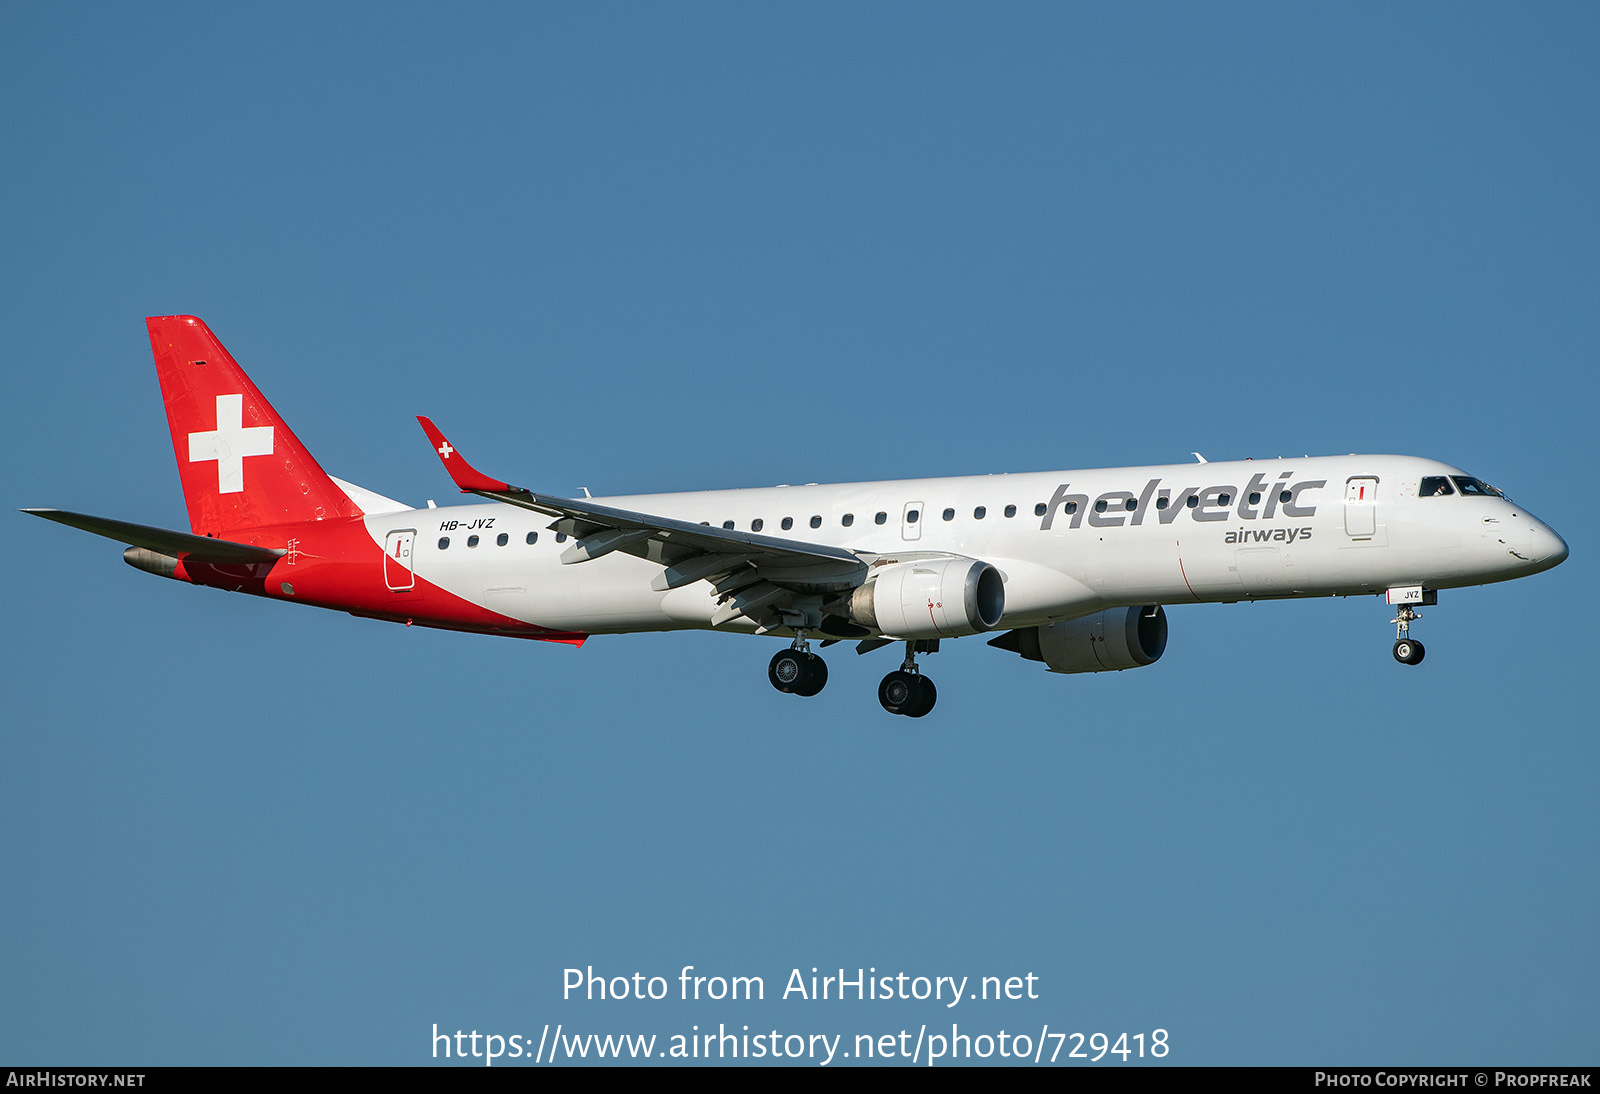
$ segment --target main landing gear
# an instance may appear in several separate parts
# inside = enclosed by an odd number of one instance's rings
[[[935,705],[938,693],[932,681],[920,673],[915,658],[917,652],[934,652],[937,643],[930,641],[906,641],[906,659],[899,669],[883,677],[878,690],[879,702],[889,713],[919,718],[929,713]],[[807,697],[817,695],[826,684],[828,676],[827,665],[821,657],[809,651],[804,632],[800,630],[790,648],[779,651],[769,662],[769,681],[778,691]],[[883,640],[875,640],[870,645],[863,643],[863,650],[886,644]]]
[[[1393,647],[1393,656],[1398,662],[1408,665],[1418,665],[1425,657],[1425,649],[1422,643],[1409,637],[1409,625],[1421,615],[1408,605],[1402,605],[1397,610],[1397,617],[1390,622],[1397,624],[1397,638]]]
[[[921,675],[915,661],[918,642],[908,640],[906,658],[900,669],[885,676],[878,687],[879,702],[889,713],[919,718],[929,713],[935,705],[937,693],[932,680]]]
[[[769,680],[778,691],[808,697],[818,694],[827,683],[828,673],[826,662],[819,656],[810,652],[803,631],[798,631],[793,645],[775,655],[769,664]]]

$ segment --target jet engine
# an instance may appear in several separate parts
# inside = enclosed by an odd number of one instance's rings
[[[1161,605],[1109,609],[1078,619],[1010,631],[989,641],[988,645],[1018,653],[1025,659],[1044,662],[1050,671],[1060,673],[1096,672],[1140,667],[1154,663],[1164,653],[1168,632],[1167,621]]]
[[[1004,586],[999,570],[987,563],[963,557],[898,563],[879,570],[869,581],[827,608],[830,613],[846,617],[851,623],[897,639],[932,639],[968,635],[992,629],[999,622],[1004,608]]]

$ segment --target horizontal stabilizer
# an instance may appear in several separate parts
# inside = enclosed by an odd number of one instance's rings
[[[272,562],[286,554],[286,550],[261,547],[175,531],[53,509],[21,509],[26,513],[83,530],[123,543],[175,556],[185,556],[200,561],[224,563],[245,563]]]

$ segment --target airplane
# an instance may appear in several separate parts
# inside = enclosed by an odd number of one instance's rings
[[[880,681],[878,701],[891,714],[922,718],[934,708],[938,691],[916,661],[948,639],[994,632],[988,644],[1066,675],[1150,666],[1163,655],[1169,633],[1164,605],[1358,595],[1382,596],[1396,610],[1394,660],[1415,667],[1425,654],[1409,628],[1439,592],[1548,571],[1569,556],[1562,537],[1494,487],[1452,465],[1406,455],[1349,455],[1184,464],[577,499],[539,493],[479,473],[427,417],[417,419],[457,489],[479,500],[462,506],[414,508],[327,474],[200,318],[178,315],[146,319],[190,522],[188,533],[52,509],[21,510],[127,544],[125,562],[161,577],[405,624],[582,646],[590,635],[696,629],[790,638],[769,662],[768,680],[779,692],[813,697],[827,684],[827,662],[809,647],[854,639],[860,654],[901,642],[905,660]]]

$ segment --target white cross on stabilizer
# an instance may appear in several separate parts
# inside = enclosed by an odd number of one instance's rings
[[[445,441],[438,450],[446,460],[454,450],[447,440]]]
[[[216,460],[218,464],[218,493],[243,492],[243,459],[247,456],[271,455],[274,450],[273,426],[242,427],[242,393],[216,396],[216,430],[189,433],[189,462]]]

